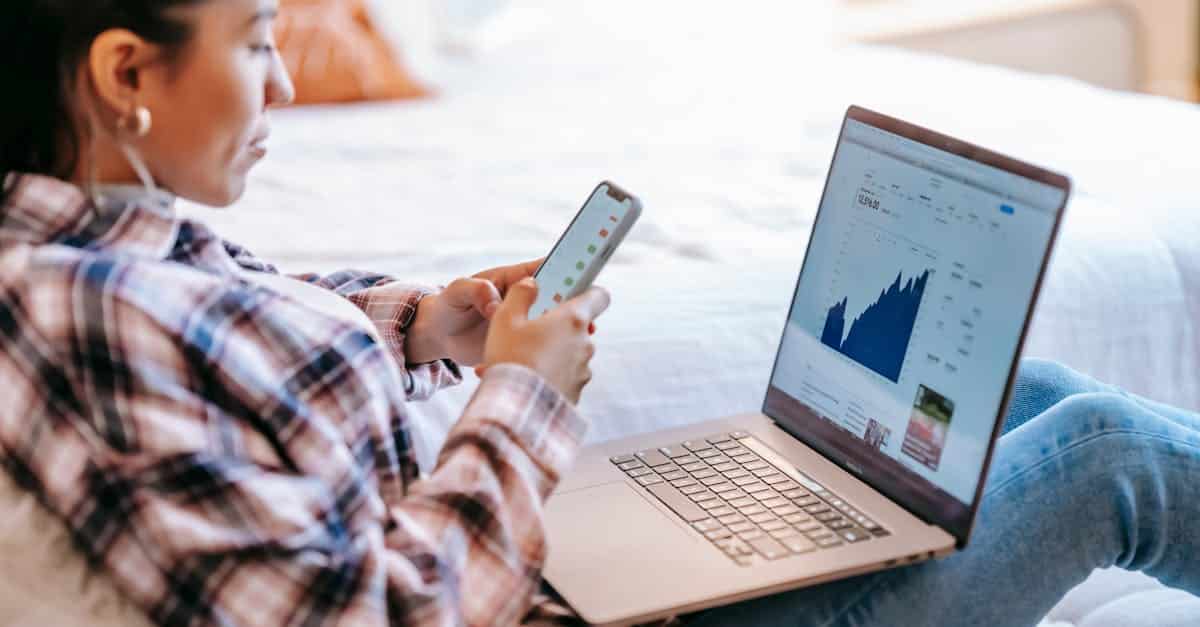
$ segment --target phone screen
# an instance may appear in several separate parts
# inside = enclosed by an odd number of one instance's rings
[[[590,286],[580,284],[594,263],[602,262],[601,256],[634,203],[633,197],[621,192],[610,194],[608,184],[600,184],[590,197],[536,274],[539,290],[538,299],[530,309],[530,319],[536,318]]]

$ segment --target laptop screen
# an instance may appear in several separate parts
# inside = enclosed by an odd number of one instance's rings
[[[772,375],[763,411],[792,433],[918,515],[953,531],[965,543],[979,494],[979,488],[1037,288],[1068,191],[1066,181],[1038,180],[1000,166],[1015,163],[982,150],[881,116],[879,123],[852,110],[843,126]]]

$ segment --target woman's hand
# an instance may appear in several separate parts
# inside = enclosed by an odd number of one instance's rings
[[[476,371],[482,376],[488,367],[504,363],[516,363],[534,370],[573,403],[577,403],[583,388],[591,380],[590,361],[596,350],[589,336],[594,320],[608,308],[611,296],[601,288],[595,287],[553,309],[535,320],[528,320],[530,308],[537,298],[538,290],[535,280],[527,279],[513,285],[492,320],[484,351],[484,365]]]
[[[407,361],[414,364],[427,363],[446,357],[466,366],[474,366],[482,361],[485,341],[491,320],[512,285],[533,275],[544,260],[540,259],[523,263],[486,270],[471,277],[456,280],[439,293],[429,295],[421,300],[416,317],[409,330],[405,349]]]

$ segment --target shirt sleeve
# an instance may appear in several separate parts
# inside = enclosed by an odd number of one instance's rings
[[[342,270],[330,274],[306,273],[290,274],[286,276],[332,291],[344,297],[361,309],[371,319],[390,354],[404,369],[404,388],[410,400],[425,400],[441,389],[462,383],[461,367],[450,359],[421,364],[407,364],[405,352],[405,338],[421,299],[436,290],[418,285],[399,285],[394,278],[387,275],[361,270]],[[223,241],[225,249],[238,265],[247,270],[280,274],[275,266],[257,257],[244,247],[228,241]],[[378,288],[389,286],[386,291]]]
[[[86,320],[65,321],[29,345],[55,349],[27,357],[17,370],[49,378],[42,384],[61,395],[49,408],[32,406],[40,396],[28,393],[31,408],[0,417],[8,467],[69,524],[78,547],[110,572],[123,592],[159,624],[454,625],[515,624],[528,612],[545,554],[542,504],[580,444],[586,425],[573,406],[534,372],[512,364],[490,369],[449,438],[430,477],[417,480],[406,428],[403,396],[394,390],[395,366],[363,332],[329,324],[304,308],[260,290],[213,284],[189,294],[198,300],[149,294],[133,302],[99,291],[135,281],[115,266],[86,268],[79,279],[91,289],[59,288],[79,299],[70,311],[88,313]],[[44,294],[36,302],[58,302]]]

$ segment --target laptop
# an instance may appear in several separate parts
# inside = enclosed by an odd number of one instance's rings
[[[760,411],[603,443],[586,448],[545,505],[549,550],[543,576],[586,621],[596,624],[638,623],[945,556],[967,545],[1006,408],[1028,324],[1070,191],[1070,181],[1063,176],[867,109],[852,106],[845,116]]]

